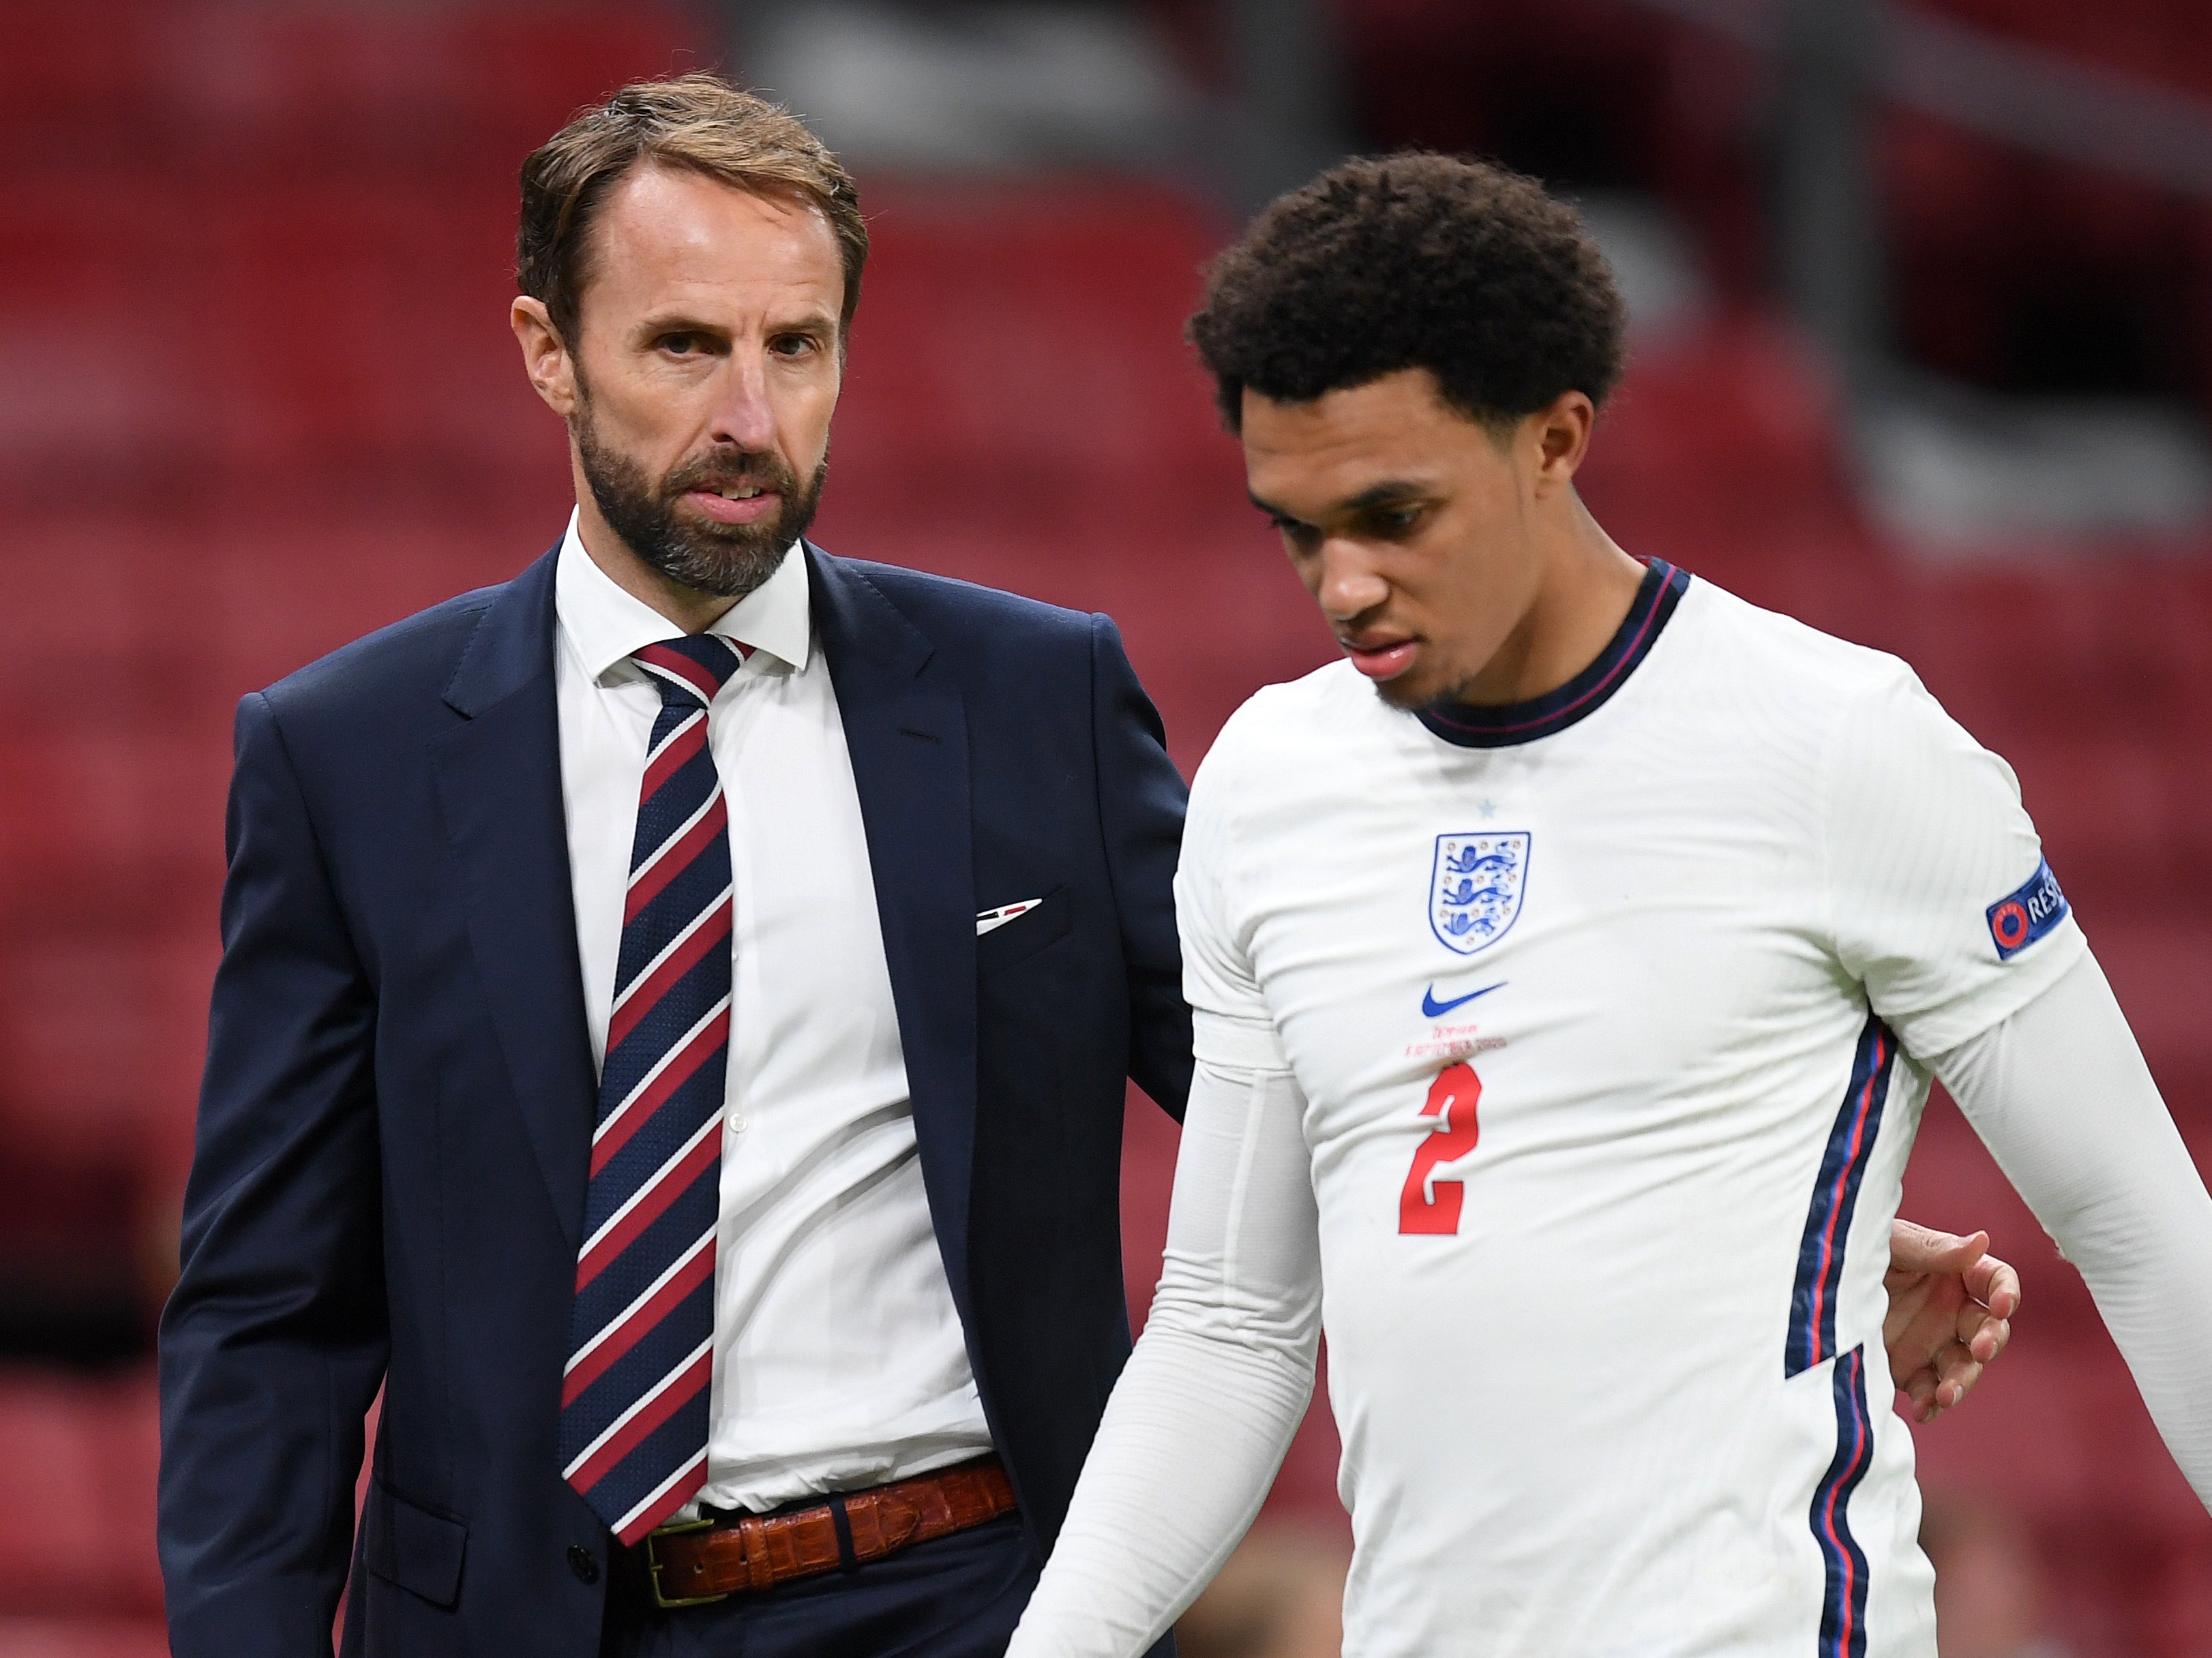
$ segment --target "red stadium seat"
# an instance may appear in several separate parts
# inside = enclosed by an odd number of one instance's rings
[[[0,1120],[18,1157],[143,1169],[180,1188],[204,1040],[207,993],[217,953],[211,915],[182,934],[109,933],[100,937],[9,939],[3,958],[9,1009],[0,1022],[0,1048],[9,1060],[0,1083]]]
[[[100,1382],[37,1372],[0,1372],[0,1616],[82,1614],[110,1618],[159,1615],[161,1595],[153,1515],[159,1432],[151,1370],[121,1380]]]
[[[1075,193],[1024,190],[942,196],[889,192],[870,197],[875,243],[837,435],[837,465],[923,491],[921,503],[949,486],[1036,497],[1090,484],[1110,489],[1123,512],[1196,471],[1236,488],[1234,451],[1218,434],[1205,380],[1179,337],[1182,322],[1200,294],[1200,266],[1227,228],[1165,191],[1104,185]],[[973,477],[979,458],[988,456],[990,477]]]
[[[234,0],[94,0],[64,11],[12,6],[0,19],[0,131],[35,136],[67,122],[78,131],[78,149],[111,131],[130,137],[160,130],[187,151],[227,145],[284,155],[289,165],[317,164],[332,143],[418,154],[424,139],[530,145],[568,110],[630,79],[680,70],[697,47],[693,21],[670,4],[495,3],[423,17],[359,9],[239,4]]]
[[[1921,0],[1929,9],[1960,22],[2078,61],[2095,64],[2144,80],[2202,94],[2212,94],[2212,17],[2186,0],[2121,0],[2089,11],[2063,0]]]
[[[165,1625],[159,1621],[98,1619],[0,1619],[0,1653],[9,1658],[167,1658],[170,1650]]]

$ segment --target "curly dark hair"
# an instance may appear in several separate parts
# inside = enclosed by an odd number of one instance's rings
[[[1430,369],[1449,405],[1494,429],[1542,408],[1572,389],[1601,404],[1620,375],[1624,358],[1625,308],[1610,269],[1575,210],[1529,178],[1481,161],[1419,152],[1349,160],[1270,204],[1210,269],[1206,301],[1186,331],[1216,382],[1217,401],[1230,431],[1239,430],[1243,388],[1279,402],[1303,403],[1413,367]]]

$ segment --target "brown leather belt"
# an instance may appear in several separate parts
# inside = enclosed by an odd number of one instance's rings
[[[655,1606],[665,1608],[701,1604],[864,1564],[908,1546],[972,1527],[1014,1511],[1014,1494],[999,1459],[990,1455],[918,1478],[833,1497],[812,1507],[757,1515],[717,1515],[651,1532],[636,1548],[618,1552],[622,1576]]]

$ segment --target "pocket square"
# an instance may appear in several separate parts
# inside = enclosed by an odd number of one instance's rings
[[[1033,898],[1015,902],[979,913],[976,917],[976,934],[979,938],[1004,926],[1037,907],[1043,900]]]

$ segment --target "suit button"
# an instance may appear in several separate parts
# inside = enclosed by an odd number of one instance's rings
[[[579,1581],[587,1585],[596,1582],[599,1576],[599,1566],[596,1557],[589,1549],[579,1545],[572,1545],[567,1551],[568,1564]]]

